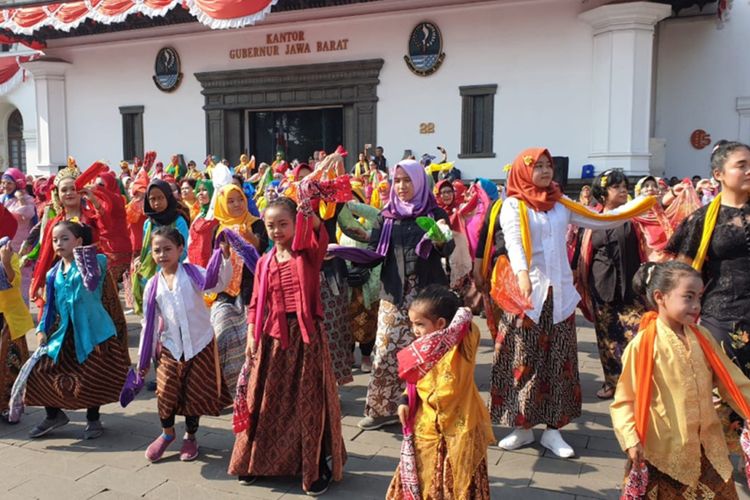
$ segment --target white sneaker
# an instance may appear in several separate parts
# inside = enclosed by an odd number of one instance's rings
[[[574,450],[563,439],[559,430],[555,429],[551,429],[547,428],[543,434],[540,443],[546,448],[553,452],[557,456],[561,458],[572,458],[575,454]]]
[[[499,441],[498,446],[505,450],[515,450],[526,445],[533,443],[535,440],[532,428],[530,429],[516,428],[515,430]]]

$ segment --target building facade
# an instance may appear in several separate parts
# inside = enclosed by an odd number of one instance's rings
[[[4,97],[0,106],[0,131],[15,108],[23,115],[27,168],[32,173],[52,172],[72,154],[82,167],[100,159],[113,164],[151,149],[164,161],[177,152],[200,163],[210,152],[237,164],[240,153],[256,154],[259,161],[270,161],[278,148],[303,162],[314,149],[333,150],[339,141],[351,152],[361,152],[367,144],[383,146],[390,165],[410,151],[418,157],[424,153],[439,156],[436,147],[443,145],[466,177],[504,178],[503,167],[524,147],[544,145],[555,155],[569,158],[569,177],[580,177],[582,165],[593,164],[598,171],[619,166],[632,175],[653,173],[682,176],[705,172],[709,148],[697,149],[690,143],[693,130],[703,129],[713,137],[750,140],[750,86],[739,36],[750,20],[750,5],[736,1],[721,28],[714,14],[673,19],[671,6],[654,2],[615,3],[571,0],[380,0],[329,7],[273,12],[256,25],[236,30],[210,30],[195,22],[48,40],[43,57],[22,65],[29,75],[26,81]],[[179,84],[170,93],[158,89],[154,79],[158,58],[179,57]],[[416,46],[440,43],[431,59],[408,58]],[[426,64],[429,75],[418,75],[410,65]]]

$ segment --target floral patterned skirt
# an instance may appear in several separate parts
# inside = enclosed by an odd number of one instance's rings
[[[409,308],[417,294],[413,278],[400,306],[384,300],[380,301],[378,316],[378,324],[375,348],[372,364],[372,370],[368,386],[365,410],[365,416],[376,417],[392,416],[397,414],[398,403],[405,389],[405,385],[398,375],[398,367],[397,352],[408,346],[414,339],[408,315]]]
[[[553,296],[551,288],[542,309],[539,324],[526,318],[521,323],[518,317],[504,313],[501,318],[496,340],[491,379],[490,412],[493,422],[500,425],[530,428],[539,424],[560,428],[581,414],[582,403],[577,356],[577,339],[573,315],[561,322],[553,324]]]
[[[361,344],[367,344],[374,341],[377,333],[378,315],[378,303],[373,303],[369,309],[365,305],[363,292],[361,287],[353,287],[351,290],[350,312],[353,329],[353,340]]]
[[[604,374],[605,386],[609,388],[615,388],[619,377],[622,372],[622,354],[626,346],[638,332],[640,320],[646,309],[639,303],[629,305],[613,302],[607,303],[594,303],[595,320],[594,324],[599,354]]]
[[[750,326],[739,322],[721,321],[710,317],[701,317],[701,325],[708,329],[730,359],[737,364],[746,376],[750,376]],[[718,400],[715,405],[724,433],[727,446],[731,454],[742,455],[740,439],[744,423],[742,417],[738,414],[724,401]]]

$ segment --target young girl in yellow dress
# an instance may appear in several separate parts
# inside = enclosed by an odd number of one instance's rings
[[[11,389],[22,366],[29,355],[25,334],[34,327],[31,315],[22,297],[21,286],[21,273],[18,254],[14,252],[7,238],[0,238],[0,418],[7,422]]]
[[[489,414],[474,382],[476,354],[480,339],[479,328],[473,323],[471,310],[461,306],[461,299],[445,286],[429,285],[417,295],[409,310],[409,317],[416,339],[410,346],[399,353],[399,376],[407,381],[407,392],[398,408],[399,417],[404,428],[405,439],[413,439],[413,453],[402,447],[402,458],[387,493],[387,499],[451,498],[462,499],[490,499],[487,466],[487,448],[494,440]]]
[[[623,355],[623,371],[616,388],[615,399],[610,408],[615,434],[622,448],[628,455],[635,468],[625,488],[635,487],[639,483],[637,495],[649,498],[709,498],[738,499],[732,475],[733,470],[720,422],[713,405],[713,386],[717,385],[722,398],[746,419],[750,414],[750,382],[725,354],[708,330],[694,323],[700,311],[704,285],[699,273],[687,264],[677,261],[663,263],[646,263],[636,273],[633,286],[637,294],[641,294],[652,311],[643,316],[639,333],[627,346]]]

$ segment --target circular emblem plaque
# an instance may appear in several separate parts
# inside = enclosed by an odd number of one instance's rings
[[[711,135],[702,129],[698,129],[693,131],[690,137],[690,142],[692,146],[696,149],[700,150],[705,148],[711,144]]]
[[[438,27],[434,23],[425,21],[420,23],[413,29],[409,38],[408,47],[408,53],[404,58],[407,65],[411,71],[420,76],[427,76],[433,74],[441,65],[445,58],[442,35]]]
[[[153,77],[154,82],[159,90],[166,92],[172,92],[178,87],[182,77],[180,60],[177,51],[170,47],[166,47],[159,50],[155,62],[155,73]]]

